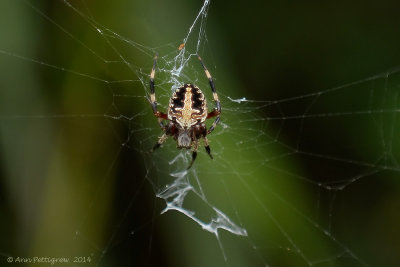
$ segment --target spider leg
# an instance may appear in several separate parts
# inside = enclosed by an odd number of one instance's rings
[[[210,148],[207,137],[205,136],[203,136],[204,145],[206,150],[206,152],[207,152],[211,159],[213,159],[213,156],[212,156]]]
[[[157,110],[157,103],[155,93],[155,85],[154,81],[156,65],[158,56],[157,55],[154,57],[154,61],[152,69],[150,76],[150,101],[154,115],[157,117],[158,117],[158,122],[161,128],[164,129],[164,125],[162,121],[163,120],[167,120],[167,114],[164,113]]]
[[[193,164],[196,159],[197,155],[198,144],[198,140],[196,139],[193,143],[193,147],[192,158],[191,162],[187,169],[190,169],[191,168]]]
[[[158,140],[157,142],[152,149],[151,152],[153,152],[157,149],[167,140],[168,136],[165,132]]]
[[[210,86],[213,94],[213,98],[216,105],[216,107],[212,112],[208,113],[207,118],[208,119],[209,118],[216,117],[216,118],[212,125],[208,130],[207,134],[210,134],[214,129],[218,123],[220,119],[219,114],[220,116],[221,111],[221,107],[218,95],[216,91],[215,85],[212,77],[210,73],[206,67],[200,56],[198,56],[198,57],[206,75],[209,81]]]

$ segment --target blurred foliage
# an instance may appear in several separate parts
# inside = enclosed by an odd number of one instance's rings
[[[398,71],[372,79],[376,75],[400,66],[398,1],[335,2],[251,1],[211,1],[206,28],[206,41],[200,51],[216,81],[223,105],[222,123],[240,127],[224,130],[223,124],[210,139],[218,163],[200,153],[194,172],[187,177],[196,186],[199,179],[209,201],[248,231],[250,237],[239,237],[220,230],[220,241],[183,215],[173,211],[159,215],[166,204],[155,196],[163,186],[172,182],[170,160],[178,154],[171,139],[154,157],[146,153],[160,134],[145,97],[144,85],[152,64],[153,53],[137,49],[142,45],[160,53],[159,70],[170,68],[168,62],[185,36],[201,6],[201,1],[69,1],[90,18],[126,38],[140,44],[130,46],[122,42],[113,43],[115,49],[129,60],[136,72],[101,59],[115,55],[107,42],[81,17],[60,1],[7,1],[1,3],[3,14],[0,19],[0,144],[1,148],[0,213],[0,259],[3,263],[8,256],[93,257],[92,265],[112,266],[259,266],[263,263],[273,266],[302,266],[321,260],[320,266],[396,266],[400,259],[399,171],[399,121],[396,117],[400,84]],[[302,101],[286,102],[261,108],[252,102],[237,106],[226,97],[271,101],[321,92],[348,84],[343,90]],[[211,207],[194,195],[188,195],[191,209],[207,222]],[[207,83],[194,58],[186,74],[207,89]],[[311,114],[326,114],[320,118],[305,120],[300,126],[292,120],[281,121],[284,116],[306,114],[305,109]],[[168,84],[157,84],[161,108],[168,100]],[[327,190],[317,184],[343,181],[344,190]],[[97,80],[92,77],[115,81],[128,77],[139,82],[112,84]],[[381,111],[366,118],[355,115],[358,110]],[[293,154],[293,148],[326,156],[314,158],[304,153]],[[166,73],[160,70],[155,81],[167,81]],[[350,116],[329,116],[329,112],[349,112]],[[371,165],[351,164],[351,158]],[[140,98],[117,98],[121,93]],[[111,119],[122,114],[126,119]]]

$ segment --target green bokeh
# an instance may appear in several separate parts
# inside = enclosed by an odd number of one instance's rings
[[[170,161],[178,154],[171,139],[155,156],[146,153],[160,134],[145,97],[148,93],[145,87],[155,51],[160,55],[156,80],[159,104],[165,109],[169,96],[168,67],[201,6],[201,1],[132,1],[70,2],[86,15],[82,17],[61,2],[49,1],[28,2],[7,0],[0,4],[4,14],[0,19],[0,77],[1,197],[0,258],[4,263],[8,256],[91,257],[93,265],[110,266],[304,266],[321,261],[320,266],[395,266],[399,261],[399,184],[398,97],[400,81],[398,71],[382,73],[400,64],[400,44],[398,6],[396,1],[352,3],[236,1],[212,1],[208,13],[205,41],[200,51],[216,81],[222,104],[221,126],[209,137],[216,160],[211,161],[201,152],[192,171],[187,177],[197,189],[199,180],[208,202],[190,192],[185,205],[207,222],[214,213],[208,203],[226,213],[233,221],[246,229],[250,237],[238,237],[224,230],[219,230],[219,239],[182,214],[173,211],[158,215],[166,204],[155,196],[163,186],[172,182]],[[113,49],[85,19],[92,19],[138,45],[112,39]],[[198,62],[193,56],[184,73],[203,88],[208,86]],[[104,62],[100,57],[116,59],[113,48],[132,64],[133,71],[124,65]],[[265,101],[237,104],[227,98],[245,98]],[[105,83],[93,77],[114,81],[144,79],[130,83]],[[289,117],[317,114],[314,118],[298,120]],[[343,189],[329,190],[328,186],[344,185]],[[371,111],[370,115],[357,115],[358,111]],[[301,95],[299,100],[281,101]],[[188,44],[187,51],[193,51],[193,44]],[[54,22],[47,20],[37,12],[41,12]],[[112,119],[120,114],[126,118]],[[204,89],[209,100],[212,95]]]

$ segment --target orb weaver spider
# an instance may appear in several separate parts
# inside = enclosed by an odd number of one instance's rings
[[[152,152],[157,149],[167,140],[168,136],[172,136],[176,140],[178,149],[188,149],[192,148],[192,159],[190,164],[187,169],[191,168],[197,156],[197,152],[199,140],[203,140],[205,149],[212,160],[213,158],[207,137],[214,129],[220,120],[221,107],[212,76],[199,55],[198,58],[209,81],[216,107],[213,111],[208,112],[206,99],[202,91],[197,87],[191,83],[187,83],[176,89],[170,98],[167,113],[160,112],[157,108],[157,104],[155,92],[155,82],[154,82],[157,59],[156,54],[150,76],[150,102],[154,115],[158,118],[158,122],[163,132],[163,134],[154,146]],[[207,131],[205,120],[216,117],[211,127]],[[169,120],[168,124],[164,125],[163,120]]]

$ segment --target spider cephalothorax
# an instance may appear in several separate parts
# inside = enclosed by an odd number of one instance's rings
[[[202,91],[197,87],[192,84],[188,83],[176,89],[170,99],[167,114],[161,112],[157,110],[157,105],[154,87],[154,80],[157,55],[154,60],[152,71],[150,75],[150,91],[151,89],[150,101],[155,116],[158,117],[159,124],[164,133],[153,148],[153,151],[161,146],[170,135],[176,140],[178,148],[193,149],[191,165],[189,165],[189,169],[196,158],[199,139],[203,139],[205,148],[210,157],[212,158],[211,151],[208,142],[207,135],[212,132],[219,121],[219,115],[221,111],[220,101],[216,92],[213,80],[209,72],[200,57],[198,57],[204,69],[206,75],[209,81],[216,107],[212,112],[208,112],[206,99]],[[217,117],[208,131],[204,122],[207,118]],[[163,120],[169,120],[168,124],[164,125]]]

